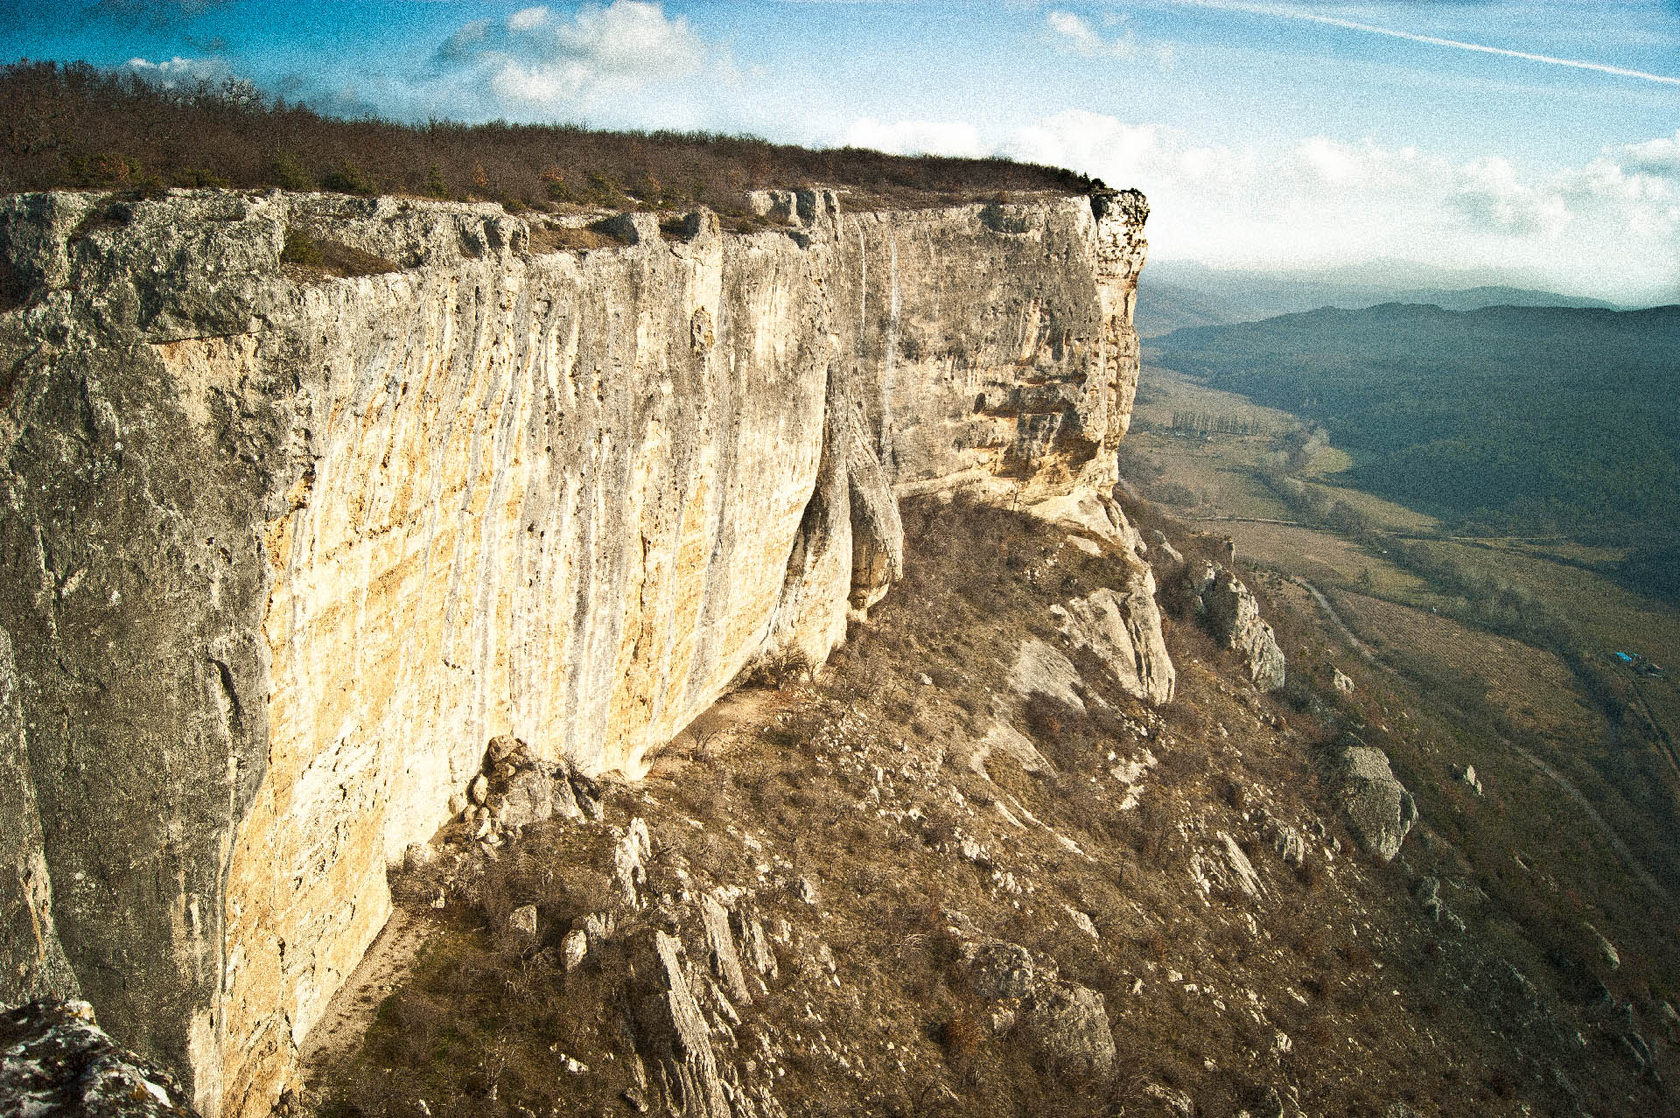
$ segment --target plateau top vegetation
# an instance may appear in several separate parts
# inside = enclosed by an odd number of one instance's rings
[[[232,81],[168,88],[80,63],[25,62],[0,68],[0,193],[61,188],[126,189],[149,195],[173,187],[274,188],[499,202],[512,212],[577,205],[626,209],[707,206],[725,215],[746,216],[748,190],[822,185],[846,191],[849,209],[914,208],[959,201],[994,200],[1010,192],[1080,194],[1101,183],[1067,170],[1000,159],[895,156],[857,148],[814,150],[749,137],[704,133],[596,131],[573,125],[463,124],[439,121],[412,126],[376,119],[339,120],[262,94],[246,82]]]

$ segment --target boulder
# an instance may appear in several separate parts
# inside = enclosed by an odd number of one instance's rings
[[[0,1015],[0,1114],[50,1118],[194,1118],[196,1113],[181,1085],[170,1073],[115,1043],[97,1024],[92,1007],[85,1000],[31,1002]]]
[[[1620,969],[1621,957],[1617,948],[1592,923],[1586,923],[1585,928],[1598,951],[1601,960],[1612,970]]]
[[[626,905],[633,909],[642,908],[644,901],[640,891],[647,881],[646,864],[652,853],[651,840],[645,821],[635,817],[620,835],[613,850],[614,866],[613,879]]]
[[[1019,1016],[1019,1029],[1054,1075],[1105,1077],[1112,1072],[1116,1051],[1103,997],[1100,993],[1075,983],[1056,981],[1040,985],[1025,1003]]]
[[[1028,505],[1025,511],[1037,518],[1069,530],[1085,532],[1113,546],[1140,556],[1147,552],[1147,546],[1140,535],[1127,519],[1119,506],[1112,498],[1084,487],[1079,487],[1070,492]]]
[[[1393,775],[1388,757],[1382,750],[1359,743],[1346,745],[1335,758],[1334,773],[1340,805],[1355,835],[1365,849],[1384,862],[1392,861],[1419,815],[1413,797]]]
[[[1175,548],[1162,531],[1156,530],[1152,534],[1154,553],[1158,562],[1168,564],[1175,567],[1185,564],[1185,557]]]
[[[508,925],[511,933],[529,938],[535,938],[537,931],[537,907],[533,904],[528,904],[517,908],[510,915]]]
[[[562,954],[564,970],[569,973],[581,965],[588,953],[589,937],[583,929],[575,928],[568,932],[562,942]]]
[[[549,819],[555,812],[556,780],[547,768],[533,759],[525,743],[513,737],[502,736],[492,740],[487,751],[482,778],[486,783],[482,801],[499,827],[519,828]]]
[[[1058,619],[1062,633],[1075,647],[1088,649],[1100,659],[1127,693],[1158,707],[1172,701],[1177,678],[1165,644],[1152,571],[1140,561],[1128,564],[1130,577],[1119,590],[1104,588],[1051,609]]]
[[[968,945],[964,953],[971,989],[976,996],[990,1000],[1028,997],[1043,978],[1027,948],[1012,943],[997,941]]]
[[[1285,656],[1277,644],[1272,627],[1261,618],[1257,602],[1246,586],[1227,568],[1218,564],[1208,564],[1199,583],[1200,614],[1204,624],[1215,638],[1244,657],[1246,673],[1260,691],[1267,692],[1281,688],[1285,684],[1286,672]]]

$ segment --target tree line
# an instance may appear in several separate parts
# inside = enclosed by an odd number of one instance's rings
[[[818,150],[775,144],[759,138],[700,132],[595,131],[577,125],[465,124],[446,121],[406,124],[371,118],[339,119],[265,95],[243,80],[203,81],[172,88],[81,63],[21,62],[0,67],[0,193],[73,187],[157,192],[173,187],[280,188],[366,194],[391,193],[459,200],[497,200],[512,210],[574,205],[637,208],[706,206],[725,214],[745,214],[747,191],[821,185],[850,190],[852,207],[930,205],[956,200],[1005,200],[1011,192],[1082,193],[1100,183],[1071,171],[999,158],[904,157],[850,147]]]

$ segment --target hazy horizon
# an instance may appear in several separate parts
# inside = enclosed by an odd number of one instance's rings
[[[633,0],[540,6],[472,0],[389,0],[360,4],[234,0],[51,0],[0,16],[3,58],[78,59],[167,83],[228,76],[329,113],[422,121],[431,117],[744,132],[815,147],[853,144],[904,153],[999,155],[1069,167],[1149,194],[1154,259],[1271,272],[1359,269],[1454,275],[1453,284],[1522,286],[1634,305],[1680,301],[1680,5],[1657,1],[1595,7],[1550,0],[1273,4],[1204,0],[1037,4],[1014,0],[967,4],[881,0]]]

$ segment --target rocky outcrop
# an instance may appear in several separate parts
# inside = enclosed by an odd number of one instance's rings
[[[1172,701],[1176,675],[1165,645],[1153,574],[1142,562],[1128,564],[1129,579],[1119,591],[1106,588],[1068,602],[1066,607],[1051,607],[1060,622],[1061,632],[1075,647],[1088,649],[1103,662],[1126,693],[1158,706]]]
[[[1002,1005],[994,1020],[1003,1029],[1014,1028],[1051,1073],[1062,1077],[1106,1077],[1113,1069],[1116,1052],[1103,995],[1082,985],[1061,979],[1054,963],[1010,942],[994,940],[964,943],[961,954],[971,992],[979,998]]]
[[[1387,755],[1380,749],[1365,745],[1350,737],[1334,757],[1332,778],[1343,812],[1355,836],[1367,851],[1385,863],[1393,860],[1418,816],[1414,798],[1393,775]]]
[[[769,199],[786,227],[726,236],[705,212],[662,226],[653,215],[621,215],[599,226],[620,245],[587,253],[542,251],[552,232],[487,205],[201,190],[136,202],[88,194],[32,194],[0,200],[0,248],[20,301],[0,314],[0,624],[14,644],[21,739],[0,734],[0,795],[25,821],[0,850],[26,869],[20,901],[0,892],[6,920],[0,998],[66,985],[71,971],[116,1037],[186,1073],[205,1114],[264,1113],[286,1082],[299,1044],[391,910],[384,868],[445,821],[494,739],[508,737],[581,775],[642,772],[646,751],[668,740],[754,664],[821,661],[902,570],[898,495],[966,484],[1031,505],[1110,484],[1138,373],[1131,322],[1144,202],[1130,193],[902,213],[841,214],[831,192],[805,191]],[[284,245],[301,235],[358,249],[369,274],[335,279],[280,262]],[[507,811],[540,814],[541,804],[510,786]]]
[[[663,931],[649,931],[632,946],[632,970],[638,989],[634,1015],[638,1045],[644,1064],[651,1065],[651,1082],[657,1082],[664,1111],[696,1118],[730,1118],[734,1112],[726,1098],[710,1036],[711,1031],[687,981],[681,942]]]
[[[1207,564],[1199,581],[1200,615],[1213,636],[1242,657],[1246,673],[1260,691],[1267,692],[1282,688],[1286,679],[1286,662],[1270,625],[1261,618],[1258,605],[1251,591],[1227,568],[1219,564]]]
[[[182,1087],[170,1073],[118,1045],[98,1026],[92,1007],[85,1001],[35,1001],[0,1015],[0,1114],[44,1118],[197,1118]]]

